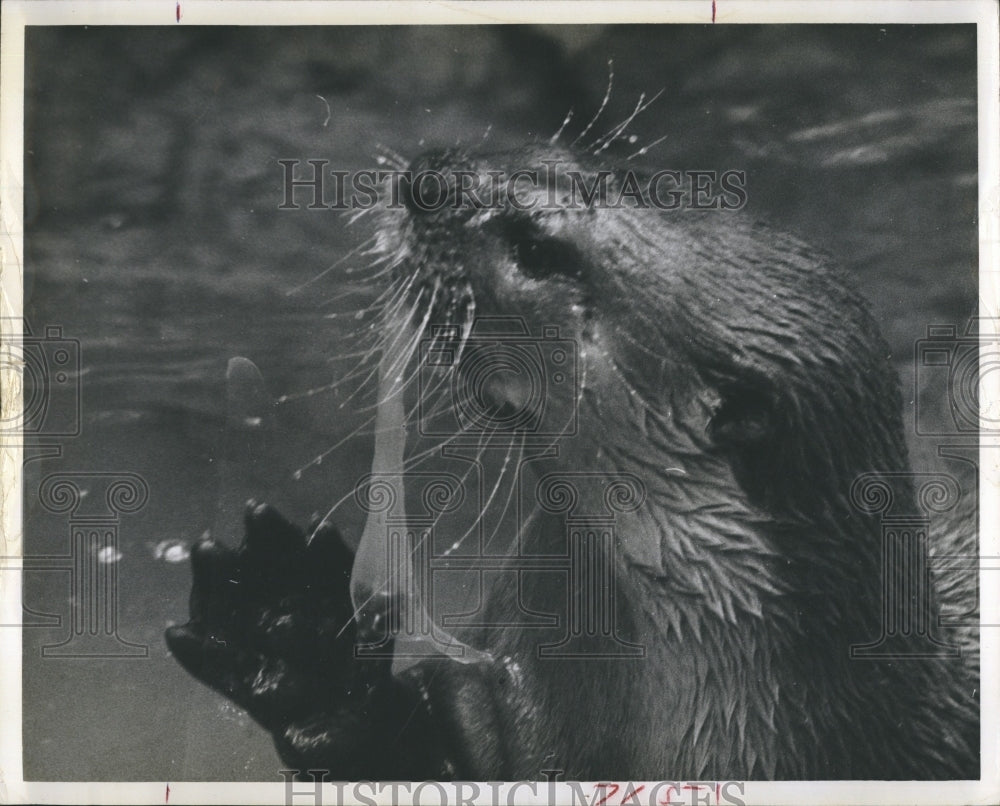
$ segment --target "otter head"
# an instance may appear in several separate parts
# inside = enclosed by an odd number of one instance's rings
[[[412,318],[425,338],[438,325],[471,348],[478,344],[472,322],[483,317],[513,317],[540,346],[539,361],[549,360],[545,341],[569,340],[575,347],[572,383],[552,383],[548,367],[542,367],[546,431],[559,451],[552,463],[563,470],[634,474],[646,488],[643,507],[619,517],[623,562],[640,569],[648,582],[695,594],[725,618],[745,610],[759,615],[766,599],[796,588],[807,595],[870,595],[878,581],[876,535],[871,522],[852,513],[847,497],[852,483],[863,472],[906,469],[899,394],[885,345],[864,305],[840,274],[798,241],[724,210],[660,209],[616,200],[628,178],[621,171],[608,175],[566,150],[538,144],[502,154],[478,155],[451,150],[418,157],[398,185],[397,208],[385,211],[380,237],[382,250],[392,261],[401,293],[394,315]],[[454,368],[499,420],[526,408],[535,389],[515,366],[484,373],[482,359]],[[583,198],[607,180],[607,194]]]

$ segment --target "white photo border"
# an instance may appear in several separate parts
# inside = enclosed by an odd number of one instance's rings
[[[1,5],[0,74],[3,83],[0,110],[0,307],[5,324],[22,312],[24,71],[26,25],[308,25],[565,23],[710,23],[725,24],[766,23],[975,23],[977,27],[978,69],[979,274],[980,316],[1000,316],[997,276],[1000,271],[1000,164],[997,153],[1000,118],[998,6],[994,0],[898,0],[817,3],[804,0],[704,0],[673,2],[580,2],[576,0],[529,2],[411,2],[220,1],[100,2],[7,0]],[[843,781],[813,782],[747,782],[742,796],[747,804],[986,804],[1000,802],[1000,630],[986,628],[981,633],[981,780],[953,782]],[[22,780],[21,637],[19,629],[0,630],[0,803],[164,803],[166,782],[37,783]],[[288,803],[285,783],[210,783],[170,782],[169,803]],[[980,536],[982,557],[1000,559],[1000,454],[988,451],[993,438],[984,434],[980,443]],[[21,448],[0,445],[2,542],[4,556],[21,554]],[[481,802],[573,803],[573,792],[566,784],[539,784],[536,794],[513,783],[491,788],[483,784]],[[0,571],[0,624],[18,623],[21,618],[21,579],[18,570]],[[994,570],[980,570],[982,624],[1000,624],[1000,590]],[[17,383],[3,377],[3,414],[21,411]],[[984,374],[981,401],[1000,401],[997,372]],[[324,803],[337,803],[351,792],[326,783],[322,796]],[[392,789],[362,792],[375,803],[393,803]],[[20,346],[21,332],[3,332],[0,337],[16,349]],[[451,803],[457,785],[441,784]],[[304,792],[310,784],[296,784],[295,792]],[[439,802],[436,789],[425,802]],[[292,803],[309,802],[300,794]]]

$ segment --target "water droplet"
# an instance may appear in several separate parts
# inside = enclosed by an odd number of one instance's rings
[[[187,543],[183,541],[175,539],[169,539],[158,542],[153,551],[154,558],[158,560],[162,560],[168,563],[175,564],[185,562],[190,556],[190,549]],[[207,536],[208,532],[202,535],[204,540]]]
[[[116,563],[122,559],[123,554],[113,546],[106,546],[98,551],[97,558],[99,563],[104,564],[112,564]]]

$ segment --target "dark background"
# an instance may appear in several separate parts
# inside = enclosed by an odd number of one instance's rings
[[[256,361],[274,397],[324,386],[355,367],[354,310],[372,299],[379,288],[352,289],[344,269],[365,265],[356,256],[296,295],[288,292],[320,273],[371,234],[371,218],[355,223],[331,211],[282,211],[281,159],[324,159],[343,171],[373,167],[380,144],[409,157],[432,145],[462,144],[501,148],[553,133],[573,107],[572,135],[595,113],[607,86],[609,57],[614,59],[614,92],[594,132],[603,132],[628,115],[641,93],[664,95],[629,127],[641,144],[667,136],[645,159],[654,168],[747,170],[748,211],[829,251],[853,274],[881,323],[903,380],[908,424],[912,423],[914,342],[934,323],[964,324],[977,305],[976,43],[974,26],[691,26],[270,29],[248,28],[29,28],[26,45],[25,314],[36,334],[55,324],[80,343],[82,427],[79,437],[62,440],[63,458],[34,461],[25,470],[26,555],[66,551],[68,523],[38,506],[38,484],[57,471],[133,472],[149,483],[149,503],[120,521],[119,634],[150,649],[148,659],[42,659],[39,647],[63,640],[66,627],[24,630],[24,760],[28,780],[280,780],[271,741],[242,712],[194,682],[168,657],[161,635],[168,623],[186,620],[189,568],[156,555],[160,540],[192,541],[208,529],[232,538],[240,501],[254,493],[303,522],[348,492],[370,463],[371,437],[350,438],[320,466],[294,472],[361,425],[374,395],[371,387],[340,409],[351,387],[278,406],[252,462],[235,470],[225,423],[225,367],[238,354]],[[25,578],[25,605],[36,611],[70,615],[68,576],[30,571]],[[916,469],[932,467],[936,442],[910,434]],[[358,535],[362,515],[347,504],[337,520]]]

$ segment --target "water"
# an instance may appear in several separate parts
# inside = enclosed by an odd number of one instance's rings
[[[61,441],[64,456],[31,462],[25,476],[28,554],[64,554],[69,540],[68,517],[47,512],[38,502],[39,481],[55,472],[135,473],[149,485],[149,503],[118,521],[119,634],[148,648],[147,658],[68,660],[41,657],[39,648],[66,635],[70,592],[67,573],[32,571],[25,578],[25,606],[65,619],[60,628],[38,615],[24,636],[25,776],[45,780],[281,780],[270,739],[241,712],[187,676],[167,654],[161,635],[167,624],[186,620],[189,573],[183,547],[210,529],[236,540],[241,503],[249,494],[271,502],[300,523],[342,497],[369,468],[373,440],[362,433],[317,464],[315,457],[365,424],[374,387],[344,406],[354,387],[303,395],[349,373],[357,361],[330,359],[357,349],[350,332],[368,324],[354,315],[379,289],[331,302],[348,280],[343,270],[364,264],[356,257],[295,295],[289,293],[343,257],[372,233],[365,218],[353,226],[333,211],[277,209],[284,195],[279,159],[326,159],[342,170],[374,167],[378,143],[409,157],[432,145],[485,143],[498,149],[555,131],[571,107],[577,132],[601,103],[612,57],[615,87],[595,132],[626,118],[641,92],[665,94],[629,127],[639,146],[664,138],[644,159],[651,167],[747,170],[748,211],[817,244],[853,273],[885,331],[907,390],[913,389],[912,346],[931,323],[963,323],[977,300],[975,37],[974,27],[589,27],[558,31],[505,27],[485,29],[33,29],[27,38],[26,314],[37,334],[52,324],[80,343],[82,433]],[[238,478],[227,477],[225,368],[233,356],[245,356],[259,367],[270,397],[293,396],[268,412],[267,438],[247,450]],[[348,535],[360,535],[363,515],[348,501],[337,518]],[[917,462],[927,462],[934,445],[912,435]]]

